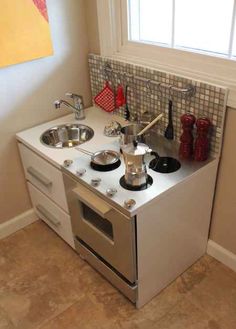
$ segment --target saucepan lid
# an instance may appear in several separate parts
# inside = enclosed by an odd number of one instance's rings
[[[101,165],[109,165],[114,163],[118,161],[120,157],[118,153],[112,150],[103,150],[94,153],[91,160],[95,163]]]
[[[91,162],[98,165],[104,165],[102,166],[113,164],[119,161],[120,157],[119,153],[115,152],[117,151],[109,150],[104,150],[98,151],[94,153],[89,151],[82,148],[75,148],[79,151],[91,157]]]

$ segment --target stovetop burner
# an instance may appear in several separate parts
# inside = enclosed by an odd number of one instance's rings
[[[120,180],[120,185],[124,188],[131,191],[140,191],[145,190],[150,187],[153,183],[153,180],[151,176],[149,175],[148,174],[147,181],[145,184],[141,185],[142,186],[135,187],[126,183],[125,178],[125,176],[122,176]]]
[[[152,160],[149,164],[149,168],[157,172],[162,173],[172,173],[180,169],[181,165],[179,161],[177,159],[170,157],[160,157]]]
[[[97,171],[104,172],[106,172],[114,170],[118,168],[121,164],[121,160],[116,161],[115,163],[102,165],[103,164],[96,164],[92,162],[90,164],[91,168]]]

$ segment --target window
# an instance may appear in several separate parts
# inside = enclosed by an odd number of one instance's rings
[[[236,0],[97,0],[98,23],[101,55],[141,65],[147,65],[163,71],[218,85],[229,87],[229,94],[227,105],[236,108],[236,26],[235,22],[236,12]]]
[[[128,12],[129,40],[142,43],[153,44],[172,48],[188,50],[195,52],[199,52],[227,58],[233,58],[236,54],[236,32],[235,30],[236,0],[141,0],[128,0]]]

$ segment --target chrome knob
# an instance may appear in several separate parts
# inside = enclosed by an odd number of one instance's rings
[[[106,191],[107,196],[112,197],[117,193],[117,189],[113,188],[108,188]]]
[[[133,199],[127,199],[129,200],[125,200],[124,203],[125,208],[130,209],[134,206],[136,205],[136,201]]]
[[[95,178],[92,178],[91,181],[91,185],[95,187],[99,185],[101,181],[101,178],[97,178],[99,177]]]
[[[73,162],[73,160],[67,159],[66,160],[65,159],[63,163],[64,167],[69,167]]]
[[[80,177],[81,177],[86,173],[86,169],[84,168],[78,168],[76,171],[76,175]]]

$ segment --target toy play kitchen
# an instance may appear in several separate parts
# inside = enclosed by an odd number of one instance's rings
[[[41,125],[17,134],[21,156],[31,197],[36,213],[86,261],[106,278],[137,306],[141,307],[202,256],[206,250],[214,189],[221,148],[227,91],[223,88],[179,77],[155,70],[130,64],[112,60],[95,55],[89,55],[92,93],[100,107],[91,107],[84,110],[85,117],[83,121],[76,120],[72,114]],[[140,140],[137,135],[148,123],[142,124],[143,113],[151,113],[149,123],[161,113],[165,114],[159,122],[143,134],[144,139]],[[115,109],[117,101],[115,91],[119,89],[119,108]],[[66,133],[72,126],[73,134]],[[127,117],[127,98],[129,115]],[[61,128],[64,133],[57,133]]]
[[[140,308],[158,292],[204,254],[206,247],[218,160],[210,158],[205,162],[179,160],[178,153],[178,143],[159,136],[152,145],[141,143],[130,143],[122,148],[121,165],[116,169],[106,172],[97,171],[92,168],[87,155],[77,155],[70,167],[62,169],[64,182],[75,242],[75,247],[79,254],[119,289],[133,302]],[[109,143],[100,145],[99,149],[112,149],[119,153],[120,144],[119,138]],[[148,145],[159,152],[151,151]]]

